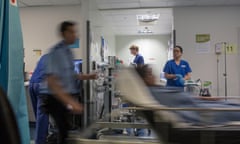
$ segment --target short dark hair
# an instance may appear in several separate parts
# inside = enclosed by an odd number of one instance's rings
[[[60,26],[59,30],[61,33],[65,32],[68,28],[69,27],[75,26],[77,24],[75,22],[69,21],[65,21],[61,23]]]
[[[177,45],[176,44],[175,48],[179,48],[181,53],[183,53],[183,48],[181,46]]]

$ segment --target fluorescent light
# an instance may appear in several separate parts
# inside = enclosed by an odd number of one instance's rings
[[[150,22],[157,21],[159,19],[160,15],[161,14],[145,14],[143,15],[136,15],[137,20],[143,22]]]

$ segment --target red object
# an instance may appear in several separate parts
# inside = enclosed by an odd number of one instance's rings
[[[16,0],[11,0],[11,1],[14,5],[16,2]]]

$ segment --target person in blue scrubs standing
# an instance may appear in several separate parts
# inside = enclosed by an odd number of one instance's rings
[[[139,54],[139,47],[135,45],[133,45],[129,48],[132,55],[135,56],[135,57],[132,63],[131,64],[137,67],[141,67],[144,66],[144,58],[143,56]],[[137,136],[141,136],[139,137],[143,136],[147,136],[146,135],[145,129],[136,129],[136,133],[134,134]],[[131,133],[131,128],[128,128],[127,131],[130,135]],[[128,103],[127,105],[124,107],[128,107]]]
[[[143,66],[144,64],[144,60],[143,56],[139,54],[139,47],[135,45],[132,45],[130,48],[130,50],[131,54],[135,56],[134,61],[133,59],[133,64],[137,66]]]
[[[167,86],[180,87],[184,87],[184,82],[185,80],[189,80],[191,77],[191,73],[192,71],[190,67],[188,62],[184,60],[181,59],[183,52],[183,48],[180,46],[175,46],[173,53],[174,59],[168,61],[165,65],[164,70],[163,70],[165,74],[165,78],[167,79]]]
[[[49,119],[48,114],[44,113],[40,108],[41,101],[42,101],[40,97],[39,96],[39,87],[40,83],[44,80],[45,77],[44,72],[44,61],[46,60],[47,54],[41,57],[34,71],[30,80],[29,87],[29,91],[32,103],[32,105],[34,113],[36,120],[36,124],[35,143],[38,144],[43,144],[46,142],[46,138],[48,134],[48,129]]]

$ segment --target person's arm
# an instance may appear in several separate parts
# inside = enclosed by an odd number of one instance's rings
[[[192,70],[188,62],[187,61],[187,66],[186,70],[187,74],[184,76],[184,80],[190,80],[191,78],[191,74]]]
[[[78,74],[77,77],[77,79],[82,80],[92,80],[97,78],[97,74]]]
[[[59,73],[59,69],[60,61],[58,60],[59,56],[59,53],[55,52],[55,53],[50,52],[47,56],[45,61],[44,62],[44,72],[46,76],[46,80],[48,84],[49,89],[53,92],[53,96],[58,100],[65,106],[74,113],[81,113],[83,109],[82,105],[76,101],[71,97],[69,93],[66,92],[60,84],[60,81],[57,76],[57,73]]]
[[[164,75],[166,79],[176,79],[177,78],[175,74],[171,74],[171,65],[169,61],[165,64],[164,68],[163,73],[164,71]]]
[[[145,57],[141,56],[139,62],[140,65],[144,65],[144,58]]]
[[[176,79],[176,75],[174,74],[169,74],[165,72],[164,74],[165,78],[170,79]]]
[[[191,78],[191,73],[190,72],[185,75],[184,80],[190,80]]]
[[[48,75],[46,79],[48,83],[49,88],[51,89],[54,94],[53,96],[60,101],[69,109],[74,113],[81,113],[83,109],[82,105],[74,100],[69,94],[65,92],[61,86],[60,84],[59,86],[59,81],[57,77],[53,75]]]

